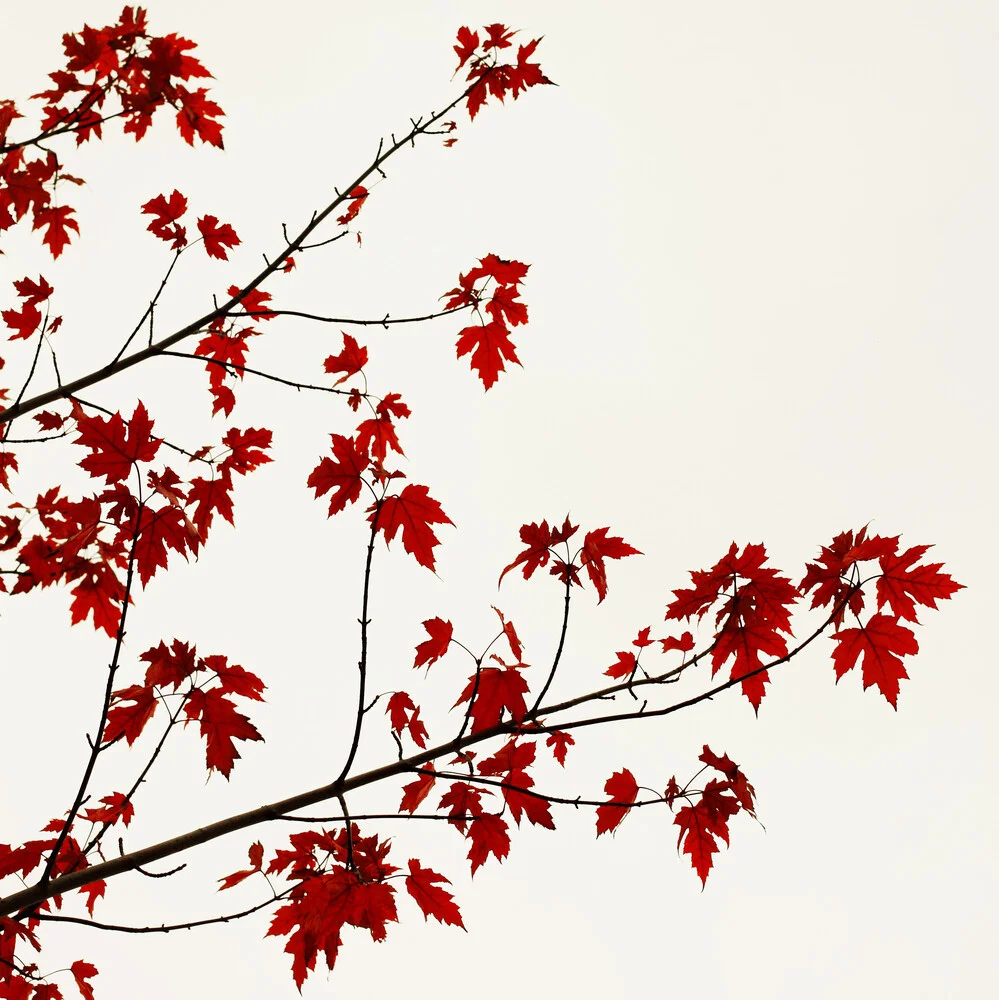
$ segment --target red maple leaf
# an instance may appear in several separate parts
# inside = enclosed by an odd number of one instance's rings
[[[436,778],[433,773],[420,773],[414,781],[404,786],[402,800],[400,804],[400,811],[407,811],[413,813],[431,790],[436,782]],[[434,763],[428,762],[425,766],[427,770],[432,772]]]
[[[631,676],[637,668],[637,659],[635,653],[628,651],[618,651],[616,655],[618,658],[616,662],[608,667],[604,672],[605,675],[617,679]]]
[[[414,669],[426,664],[427,668],[445,655],[451,643],[453,632],[452,623],[438,617],[422,622],[430,638],[417,645]]]
[[[358,185],[353,188],[347,196],[351,203],[348,208],[347,212],[337,218],[337,223],[346,226],[356,218],[365,200],[369,194],[368,190],[364,186]]]
[[[316,499],[332,491],[329,508],[329,516],[333,516],[360,497],[364,481],[362,477],[370,462],[370,457],[366,448],[353,438],[348,438],[338,434],[331,434],[333,458],[324,457],[308,476],[307,485],[315,490]]]
[[[369,449],[374,460],[380,464],[384,462],[389,448],[400,454],[404,454],[397,437],[393,418],[408,418],[411,412],[408,406],[401,401],[401,397],[395,393],[390,393],[377,404],[374,418],[363,421],[357,428],[357,439],[359,445]]]
[[[142,206],[141,213],[155,216],[146,228],[159,238],[171,244],[171,249],[178,250],[187,245],[186,229],[178,224],[178,220],[187,212],[187,198],[175,189],[168,198],[161,194],[151,199]]]
[[[247,851],[251,867],[231,874],[219,880],[221,884],[218,891],[230,888],[240,883],[249,877],[261,871],[263,856],[263,845],[259,842],[254,842]]]
[[[918,644],[912,631],[898,624],[897,619],[887,615],[877,614],[859,628],[844,629],[830,637],[838,644],[833,653],[834,669],[838,680],[856,665],[858,658],[862,656],[863,689],[876,685],[891,705],[897,709],[897,698],[899,691],[899,681],[908,677],[900,657],[904,655],[913,655],[918,652]]]
[[[605,558],[618,559],[628,556],[642,553],[619,537],[607,537],[607,533],[610,529],[606,527],[586,533],[580,556],[580,563],[586,567],[588,575],[598,594],[598,604],[606,597],[607,590]]]
[[[662,647],[662,652],[665,653],[675,649],[684,652],[690,652],[694,647],[694,640],[691,632],[685,631],[679,639],[672,637],[660,640]]]
[[[94,993],[93,986],[85,980],[87,980],[99,974],[98,969],[90,963],[80,960],[72,962],[70,969],[77,986],[84,1000],[94,1000]],[[35,997],[37,998],[38,994],[36,989]]]
[[[460,331],[456,347],[456,354],[459,358],[471,352],[471,366],[479,375],[486,391],[497,381],[499,373],[505,370],[504,360],[520,365],[516,354],[515,347],[509,338],[509,329],[501,322],[494,320],[486,324],[473,324]]]
[[[409,729],[410,735],[418,747],[422,748],[426,746],[427,731],[423,723],[419,718],[419,709],[413,702],[408,693],[399,691],[393,694],[389,699],[386,710],[390,717],[390,724],[395,733],[400,736],[405,729]]]
[[[239,299],[240,304],[245,312],[252,315],[254,319],[270,321],[277,315],[267,304],[272,298],[271,293],[255,288],[245,292],[236,285],[230,285],[227,289],[227,293],[230,297]]]
[[[557,731],[549,734],[546,743],[547,746],[552,747],[554,759],[564,768],[567,750],[568,746],[574,745],[575,741],[571,734],[565,732]]]
[[[513,666],[502,668],[484,667],[470,677],[467,684],[454,707],[470,700],[475,692],[474,701],[470,709],[473,733],[499,725],[504,710],[509,711],[513,720],[518,723],[522,721],[527,711],[524,695],[528,692],[529,687],[520,670]]]
[[[479,36],[477,32],[473,32],[467,27],[464,26],[458,29],[457,36],[457,40],[458,44],[454,46],[454,50],[459,58],[459,62],[456,72],[465,64],[479,46]]]
[[[631,771],[626,768],[613,774],[605,783],[604,790],[611,798],[612,804],[601,805],[597,809],[596,822],[597,836],[616,829],[629,811],[629,807],[636,799],[638,792],[637,783]]]
[[[510,844],[507,824],[499,815],[484,814],[472,820],[466,834],[472,845],[467,856],[471,863],[471,872],[472,876],[491,854],[501,862],[508,855]]]
[[[126,797],[124,793],[115,792],[99,799],[105,805],[82,810],[81,815],[86,819],[95,823],[105,823],[114,824],[120,820],[127,828],[134,814],[134,808],[131,802]]]
[[[453,895],[435,884],[441,882],[450,884],[449,880],[430,869],[423,868],[415,858],[408,861],[410,873],[405,880],[407,890],[420,907],[426,919],[432,916],[440,922],[465,928],[458,907],[453,901]]]
[[[214,119],[223,114],[219,105],[207,98],[207,89],[201,88],[191,92],[178,84],[175,88],[180,104],[176,117],[176,122],[182,138],[191,146],[195,135],[203,142],[213,145],[220,149],[224,148],[222,137],[222,124]]]
[[[79,227],[75,219],[69,217],[76,211],[68,206],[52,206],[35,210],[33,225],[34,230],[44,227],[46,231],[42,239],[43,243],[48,246],[53,257],[57,259],[71,240],[69,229],[79,234]]]
[[[114,703],[109,712],[102,739],[103,743],[109,743],[123,735],[131,747],[155,712],[158,703],[153,688],[146,685],[133,685],[114,693]]]
[[[387,497],[379,503],[373,504],[368,510],[368,519],[377,531],[383,532],[387,546],[401,528],[403,546],[407,553],[413,555],[420,564],[432,570],[435,566],[434,548],[440,543],[431,528],[431,524],[454,524],[441,509],[440,504],[430,496],[426,486],[408,484],[398,496]]]
[[[80,405],[74,401],[73,412],[79,435],[75,442],[88,448],[91,453],[78,464],[94,477],[104,476],[108,485],[124,479],[131,473],[134,463],[151,461],[155,456],[161,443],[161,439],[152,437],[153,422],[141,400],[126,425],[119,411],[106,419],[98,415],[87,416]]]
[[[342,333],[344,345],[340,354],[328,356],[324,363],[325,371],[330,374],[341,372],[345,373],[333,385],[339,385],[361,371],[368,362],[368,348],[361,346],[350,334]]]
[[[195,689],[190,694],[184,708],[188,720],[199,720],[201,734],[206,740],[206,763],[209,771],[217,770],[228,780],[234,763],[240,756],[233,743],[235,739],[257,741],[264,739],[245,715],[236,711],[234,703],[217,689],[203,690]]]
[[[718,850],[717,836],[728,845],[729,841],[728,820],[744,807],[751,811],[751,806],[744,805],[746,801],[752,802],[752,787],[742,778],[742,788],[733,791],[733,782],[712,780],[707,783],[698,802],[681,808],[674,819],[674,824],[680,828],[677,845],[683,844],[683,852],[690,856],[692,865],[701,879],[703,889],[708,874],[713,864],[713,856]],[[667,788],[667,797],[676,793],[675,782],[671,782],[671,788]],[[706,746],[700,759],[704,760],[706,756],[714,758]],[[715,759],[724,764],[727,758]]]
[[[940,572],[943,563],[913,566],[932,546],[921,545],[912,547],[897,556],[892,552],[880,556],[880,564],[883,575],[877,580],[877,605],[879,612],[887,603],[895,616],[918,624],[915,608],[917,603],[935,609],[937,600],[950,599],[963,585],[954,582],[950,575]]]
[[[198,219],[197,226],[203,238],[205,250],[209,256],[224,260],[228,260],[226,249],[239,245],[241,241],[230,224],[219,225],[219,219],[211,214]]]

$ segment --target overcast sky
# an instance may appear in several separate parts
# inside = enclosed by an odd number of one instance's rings
[[[460,122],[452,150],[431,139],[394,159],[358,218],[364,245],[343,241],[304,257],[296,273],[269,286],[277,304],[352,317],[426,313],[476,259],[490,252],[532,264],[523,292],[531,322],[515,336],[521,362],[487,394],[453,352],[459,321],[355,335],[370,347],[372,391],[398,391],[414,410],[402,433],[410,481],[426,484],[458,527],[443,530],[436,578],[395,547],[376,551],[372,650],[375,690],[406,685],[424,704],[432,735],[444,737],[467,663],[449,657],[422,683],[408,668],[425,619],[440,614],[475,648],[492,637],[495,603],[516,623],[538,673],[556,645],[560,594],[549,578],[495,580],[517,551],[521,523],[570,516],[585,529],[609,526],[646,555],[610,565],[608,600],[577,595],[560,692],[587,691],[642,626],[660,635],[669,594],[737,542],[765,542],[774,564],[795,579],[835,533],[864,525],[931,550],[968,589],[925,615],[896,712],[853,671],[835,686],[828,639],[776,671],[758,717],[735,692],[667,719],[581,734],[565,774],[539,772],[539,784],[561,794],[600,797],[604,779],[626,765],[649,787],[692,775],[703,743],[739,762],[757,789],[761,827],[739,816],[704,890],[676,846],[668,810],[644,810],[595,842],[592,813],[556,811],[558,831],[518,830],[508,859],[469,878],[465,843],[442,824],[387,823],[370,831],[393,837],[396,864],[414,856],[451,878],[469,933],[426,923],[406,898],[385,944],[348,929],[335,973],[313,973],[304,995],[504,998],[515,991],[584,997],[650,991],[715,997],[984,996],[994,989],[996,920],[996,561],[996,267],[999,261],[997,9],[991,2],[679,3],[436,2],[258,4],[173,0],[149,4],[151,30],[193,38],[226,114],[225,151],[184,146],[166,116],[138,147],[110,124],[107,141],[60,155],[88,186],[74,195],[83,237],[54,265],[25,230],[3,241],[0,300],[11,305],[10,280],[41,272],[57,287],[61,370],[68,379],[111,357],[155,288],[168,256],[138,211],[147,199],[180,188],[195,212],[230,221],[244,241],[228,265],[190,253],[156,320],[163,332],[203,312],[212,294],[245,279],[279,243],[281,222],[299,226],[368,164],[381,138],[452,99],[455,29],[501,20],[536,38],[541,66],[556,83]],[[274,462],[238,491],[236,531],[219,527],[201,560],[157,577],[129,616],[130,677],[140,651],[174,636],[226,655],[265,678],[268,702],[252,715],[268,742],[245,748],[230,781],[206,779],[196,734],[181,732],[141,793],[125,847],[135,848],[336,777],[354,694],[364,515],[356,508],[329,522],[304,482],[334,433],[354,428],[342,402],[246,383],[232,421],[275,430]],[[3,601],[2,842],[22,843],[71,803],[101,695],[111,644],[87,626],[70,630],[65,591]],[[138,938],[46,928],[42,970],[93,960],[98,997],[293,996],[288,959],[261,914],[233,927]],[[153,924],[211,916],[258,901],[251,883],[218,897],[214,880],[242,866],[251,840],[282,847],[290,826],[237,834],[183,858],[188,869],[168,879],[117,878],[96,912],[104,920]],[[0,95],[23,101],[61,64],[60,33],[116,20],[120,3],[52,0],[6,9]],[[200,367],[166,360],[91,391],[94,401],[129,410],[142,397],[163,433],[196,446],[216,437]],[[254,347],[255,365],[312,382],[340,333],[291,320],[272,323]],[[74,448],[21,452],[21,499],[58,480],[85,490]],[[390,760],[393,744],[373,735],[358,766]],[[397,805],[396,787],[358,796],[357,807]],[[122,752],[104,777],[110,791],[139,757]]]

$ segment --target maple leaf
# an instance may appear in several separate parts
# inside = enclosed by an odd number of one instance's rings
[[[893,552],[880,556],[882,575],[877,582],[877,605],[879,612],[887,603],[895,616],[918,624],[915,608],[917,603],[935,609],[937,600],[950,599],[963,585],[954,582],[950,575],[940,572],[943,563],[913,566],[932,546],[919,544],[896,556]]]
[[[380,464],[384,462],[389,448],[400,454],[404,454],[397,437],[393,418],[407,418],[411,412],[408,406],[401,402],[401,397],[395,393],[390,393],[377,404],[375,417],[364,421],[357,427],[357,436],[358,444],[370,450],[373,459]]]
[[[113,824],[121,820],[127,828],[134,814],[134,808],[131,802],[126,797],[124,793],[115,792],[101,798],[102,806],[83,810],[81,814],[84,818],[92,822]]]
[[[87,416],[77,402],[73,401],[73,413],[79,435],[75,442],[88,448],[91,453],[78,464],[94,477],[104,476],[108,485],[124,479],[131,473],[134,463],[151,461],[155,456],[161,443],[160,439],[152,437],[153,422],[141,400],[126,425],[119,411],[106,419],[99,416]]]
[[[597,836],[607,832],[613,832],[619,825],[629,811],[629,807],[636,799],[638,792],[637,783],[631,771],[626,768],[613,774],[605,783],[604,790],[611,798],[612,803],[598,806],[596,820]]]
[[[366,347],[360,346],[356,340],[350,335],[341,331],[344,345],[340,354],[328,356],[324,363],[324,368],[327,373],[332,374],[340,372],[344,373],[333,385],[339,385],[361,371],[368,362],[368,352]]]
[[[188,720],[199,720],[201,734],[206,740],[206,763],[209,771],[217,770],[228,780],[234,763],[240,756],[233,743],[234,739],[256,741],[264,739],[245,715],[238,713],[232,701],[217,689],[207,690],[194,689],[190,694],[183,709]]]
[[[528,692],[529,687],[520,670],[515,667],[496,668],[484,667],[472,675],[453,708],[475,697],[469,711],[473,733],[499,725],[504,710],[509,711],[513,720],[518,723],[522,721],[527,711],[524,695]]]
[[[75,219],[69,217],[76,211],[68,206],[37,208],[34,213],[32,229],[36,230],[45,227],[46,231],[42,239],[43,243],[48,246],[53,258],[58,258],[71,239],[69,229],[79,234],[79,227]]]
[[[368,508],[368,520],[376,531],[382,531],[387,545],[393,540],[397,532],[401,529],[404,549],[416,558],[417,562],[431,570],[435,568],[435,557],[433,549],[440,543],[429,525],[436,524],[454,524],[441,509],[440,504],[429,495],[427,486],[408,484],[398,496],[390,496]]]
[[[500,862],[508,855],[510,844],[507,824],[499,815],[484,814],[473,819],[469,825],[466,836],[473,843],[467,856],[471,863],[471,872],[473,876],[478,868],[482,866],[491,854]]]
[[[40,429],[47,431],[55,431],[60,429],[64,423],[66,418],[51,411],[43,411],[32,415],[33,419],[38,422]]]
[[[465,928],[457,905],[453,901],[453,895],[434,883],[442,882],[450,884],[448,879],[428,868],[423,868],[417,859],[410,859],[408,863],[410,872],[405,881],[407,890],[420,907],[426,920],[432,916],[440,922]]]
[[[243,475],[258,468],[263,464],[269,463],[273,460],[264,453],[264,449],[270,448],[273,432],[264,428],[257,429],[252,427],[242,431],[234,427],[229,429],[222,439],[222,443],[228,448],[230,453],[224,459],[221,467],[224,472],[230,470]]]
[[[191,541],[187,518],[183,510],[172,504],[155,510],[145,505],[140,512],[140,525],[134,548],[135,564],[144,587],[158,570],[167,568],[167,550],[176,551],[185,556]],[[121,540],[126,540],[133,535],[134,527],[130,524],[123,524],[120,533]]]
[[[169,648],[163,641],[141,654],[138,659],[148,664],[144,679],[147,687],[165,687],[172,684],[175,692],[195,670],[196,651],[192,646],[175,639]]]
[[[417,645],[414,669],[426,664],[427,668],[445,655],[452,640],[453,630],[452,622],[436,618],[426,620],[422,623],[430,638]]]
[[[876,684],[889,703],[896,709],[900,680],[908,677],[900,657],[904,655],[913,655],[918,652],[918,644],[912,631],[898,624],[897,619],[886,615],[879,614],[873,616],[866,624],[858,628],[844,629],[830,637],[838,644],[833,653],[834,669],[838,680],[856,665],[858,658],[862,656],[863,689]]]
[[[189,145],[193,145],[195,134],[203,142],[213,145],[220,149],[224,148],[221,123],[214,119],[223,114],[219,105],[207,98],[207,89],[200,88],[192,92],[179,85],[175,87],[180,104],[176,117],[176,122],[182,137]]]
[[[607,537],[607,533],[610,529],[606,527],[586,533],[580,556],[580,563],[586,567],[588,575],[598,594],[598,604],[606,597],[607,590],[605,558],[618,559],[628,556],[642,553],[619,537]]]
[[[553,546],[564,542],[577,531],[577,526],[572,526],[567,517],[561,529],[551,529],[544,519],[540,525],[536,523],[525,524],[520,529],[520,539],[528,547],[518,555],[514,561],[504,568],[499,578],[500,585],[506,573],[522,564],[524,580],[529,579],[538,568],[546,565],[551,554],[550,550]]]
[[[368,190],[364,186],[358,185],[353,188],[346,197],[352,200],[346,213],[337,218],[337,223],[346,226],[356,218],[365,200],[369,194]]]
[[[94,993],[93,986],[86,981],[99,974],[98,969],[90,963],[78,960],[72,963],[70,970],[73,976],[77,986],[84,1000],[94,1000]],[[38,996],[37,991],[35,996]]]
[[[155,712],[158,703],[152,687],[144,685],[133,685],[114,693],[114,703],[109,711],[102,739],[102,743],[110,743],[124,735],[129,746],[133,745]]]
[[[18,471],[18,464],[15,455],[7,450],[0,452],[0,486],[10,492],[9,471]]]
[[[403,730],[408,727],[412,738],[418,747],[422,748],[426,746],[427,731],[423,723],[419,718],[419,710],[407,692],[395,692],[389,699],[386,710],[390,717],[390,724],[395,733],[401,736]]]
[[[142,206],[141,213],[155,216],[146,228],[159,238],[171,244],[171,249],[178,250],[187,245],[186,229],[178,224],[178,220],[187,212],[187,198],[175,189],[168,198],[161,194],[151,199]]]
[[[457,36],[457,40],[458,44],[454,46],[454,50],[459,58],[459,63],[455,72],[461,69],[479,46],[479,36],[477,32],[473,32],[467,27],[463,26],[458,29]]]
[[[332,491],[328,513],[331,517],[359,498],[364,484],[363,475],[370,462],[370,457],[366,448],[353,438],[348,438],[338,434],[331,434],[333,458],[324,457],[308,476],[307,485],[314,489],[316,499]]]
[[[549,733],[546,743],[547,746],[552,747],[554,759],[564,768],[567,750],[568,746],[574,745],[575,741],[570,733],[559,731]]]
[[[199,660],[199,669],[204,668],[212,671],[220,683],[220,690],[228,694],[236,695],[258,701],[264,701],[262,693],[265,688],[263,681],[256,675],[237,664],[229,664],[226,656],[210,655]]]
[[[272,298],[271,293],[255,288],[244,292],[238,285],[230,285],[227,289],[227,294],[234,299],[239,299],[240,304],[245,312],[254,316],[252,318],[270,322],[277,314],[266,305]]]
[[[731,783],[712,780],[706,785],[698,803],[682,807],[673,820],[680,829],[677,846],[683,843],[683,852],[690,856],[692,865],[701,879],[703,889],[708,874],[713,864],[713,856],[718,850],[717,836],[728,845],[729,841],[728,820],[740,810],[740,801],[731,791]]]
[[[502,633],[509,643],[512,654],[518,663],[522,661],[523,655],[523,647],[512,621],[508,621],[498,607],[492,606],[499,618],[502,626]]]
[[[637,659],[635,653],[628,651],[620,651],[616,653],[618,660],[604,671],[605,675],[617,679],[631,676],[637,668]]]
[[[471,352],[471,368],[477,371],[486,391],[497,381],[499,373],[505,370],[504,360],[520,365],[514,346],[509,337],[509,331],[503,323],[494,320],[486,324],[472,325],[460,331],[456,347],[456,354],[458,358]]]
[[[680,638],[670,637],[660,640],[662,647],[662,652],[665,653],[675,649],[684,652],[688,652],[694,649],[694,640],[691,632],[685,631]]]
[[[402,800],[400,804],[400,811],[404,810],[413,813],[431,790],[437,780],[433,773],[420,773],[414,781],[404,786]],[[433,762],[428,762],[425,766],[426,770],[433,771]]]
[[[246,869],[235,872],[219,880],[221,884],[218,891],[222,891],[240,883],[249,877],[261,871],[263,856],[263,847],[260,842],[256,842],[247,850],[251,867]]]
[[[226,247],[231,248],[240,245],[241,241],[230,224],[219,225],[219,220],[214,215],[206,215],[198,220],[197,226],[202,235],[206,252],[209,256],[228,261]]]

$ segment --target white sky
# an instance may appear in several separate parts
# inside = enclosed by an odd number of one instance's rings
[[[524,292],[532,320],[515,338],[523,363],[486,395],[452,350],[459,321],[368,335],[373,391],[399,391],[415,412],[402,431],[412,481],[427,484],[459,528],[443,530],[437,579],[394,548],[377,550],[373,638],[375,689],[407,686],[440,736],[467,665],[455,657],[436,665],[424,690],[408,667],[425,618],[440,614],[473,646],[489,641],[495,602],[515,621],[539,670],[555,647],[559,593],[549,579],[494,581],[517,551],[520,523],[570,514],[585,529],[608,525],[647,555],[610,565],[610,598],[596,610],[591,590],[576,599],[561,691],[587,690],[643,625],[660,635],[668,592],[717,560],[732,542],[765,542],[774,563],[794,578],[836,532],[861,526],[926,544],[966,588],[938,614],[927,610],[896,713],[853,672],[835,687],[827,639],[775,674],[758,719],[736,694],[675,717],[582,736],[565,775],[538,772],[542,788],[598,798],[608,775],[626,765],[652,788],[692,774],[703,742],[739,761],[756,787],[764,830],[740,816],[705,890],[677,851],[669,812],[644,810],[595,843],[592,814],[557,811],[558,832],[519,830],[507,861],[468,878],[464,842],[442,825],[384,824],[397,865],[414,856],[452,879],[469,934],[425,922],[406,898],[384,945],[349,929],[335,974],[311,976],[304,995],[506,998],[513,990],[584,997],[652,989],[712,997],[985,996],[996,976],[995,617],[996,512],[995,271],[998,262],[996,6],[985,2],[710,3],[400,2],[346,5],[288,0],[280,4],[154,2],[151,29],[190,36],[216,79],[213,95],[226,111],[225,152],[185,147],[166,118],[139,147],[117,135],[64,158],[89,184],[74,199],[84,236],[53,266],[26,233],[4,241],[0,285],[41,270],[57,288],[63,376],[72,378],[112,354],[158,282],[167,254],[145,230],[140,204],[179,187],[194,209],[232,223],[244,241],[229,266],[192,253],[157,319],[162,332],[203,311],[210,294],[244,278],[278,242],[281,221],[297,226],[367,165],[380,137],[449,100],[454,30],[499,19],[543,40],[538,57],[558,88],[539,88],[462,126],[451,151],[430,140],[395,160],[360,215],[363,249],[345,241],[302,259],[297,274],[269,286],[278,304],[356,317],[423,313],[488,251],[532,264]],[[276,460],[237,493],[237,530],[219,528],[201,561],[157,577],[129,617],[130,656],[175,636],[230,657],[265,678],[269,700],[252,714],[268,743],[247,747],[230,783],[205,779],[199,741],[181,733],[141,794],[126,846],[138,847],[332,778],[339,768],[353,692],[363,533],[358,509],[329,522],[303,483],[334,432],[354,427],[343,404],[245,384],[232,422],[274,429]],[[86,626],[69,631],[65,592],[3,602],[2,841],[20,843],[69,806],[97,711],[110,644]],[[146,939],[47,929],[42,969],[94,961],[98,997],[293,996],[288,959],[260,916],[235,926]],[[127,877],[112,882],[97,917],[145,924],[210,916],[257,901],[250,884],[217,897],[213,880],[240,867],[253,838],[280,847],[290,826],[237,834],[187,858],[186,872],[160,882]],[[22,100],[61,64],[60,33],[115,20],[120,3],[52,0],[6,9],[0,94]],[[167,361],[89,393],[93,400],[131,410],[139,394],[164,434],[196,445],[214,438],[200,368]],[[313,380],[340,333],[290,321],[270,323],[252,358],[260,367]],[[76,450],[20,451],[25,495],[60,478],[81,490]],[[392,744],[373,735],[358,764],[383,761]],[[395,787],[356,800],[395,807]],[[122,753],[103,793],[139,758]]]

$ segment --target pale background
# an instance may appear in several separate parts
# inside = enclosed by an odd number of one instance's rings
[[[475,258],[491,251],[533,264],[524,291],[532,321],[515,337],[523,364],[487,395],[452,351],[459,322],[368,335],[373,391],[400,391],[415,413],[402,429],[412,481],[428,484],[459,528],[443,530],[437,579],[395,547],[377,550],[372,657],[383,687],[407,686],[424,704],[433,735],[449,732],[443,712],[469,668],[456,656],[434,666],[425,690],[408,667],[423,619],[440,613],[479,648],[494,630],[493,602],[516,621],[539,673],[555,645],[559,592],[547,578],[494,585],[525,521],[571,515],[584,529],[608,525],[647,554],[610,566],[610,597],[597,611],[591,590],[577,599],[561,691],[586,690],[644,624],[660,635],[668,592],[738,542],[760,542],[793,578],[837,531],[863,526],[925,544],[967,588],[939,614],[926,610],[897,714],[853,672],[835,687],[827,640],[776,672],[759,717],[734,694],[665,720],[582,734],[565,775],[539,770],[541,787],[593,797],[622,765],[651,787],[692,774],[703,742],[739,761],[755,784],[765,830],[740,816],[703,894],[663,809],[631,815],[615,837],[594,842],[592,814],[557,810],[558,833],[521,829],[503,866],[490,862],[470,883],[463,841],[440,824],[383,823],[397,865],[414,856],[451,877],[469,933],[425,922],[406,897],[384,945],[349,929],[335,974],[311,976],[305,996],[355,996],[691,994],[709,997],[987,997],[995,989],[996,883],[996,513],[995,272],[998,261],[996,7],[991,2],[710,3],[194,3],[151,3],[151,30],[195,39],[226,113],[225,152],[184,146],[166,118],[138,148],[111,124],[106,141],[63,156],[89,187],[72,192],[84,237],[53,266],[27,232],[5,240],[0,272],[5,308],[12,279],[41,271],[57,286],[62,370],[70,378],[110,356],[155,287],[167,256],[137,210],[150,196],[180,188],[200,213],[231,221],[244,241],[229,266],[192,251],[157,320],[161,331],[193,315],[276,247],[282,220],[295,227],[368,164],[379,137],[447,102],[456,28],[501,20],[536,38],[543,69],[558,83],[461,122],[453,150],[432,139],[394,160],[359,217],[364,248],[343,240],[270,285],[277,303],[356,317],[426,312]],[[200,741],[180,733],[140,798],[127,845],[137,847],[331,778],[339,768],[353,689],[363,532],[358,508],[329,522],[303,483],[334,432],[354,426],[341,402],[246,383],[232,422],[274,429],[276,459],[237,492],[237,531],[221,526],[198,565],[177,564],[152,584],[129,618],[129,655],[176,636],[228,655],[265,678],[268,702],[252,712],[268,743],[247,747],[229,785],[216,776],[206,786]],[[3,602],[2,840],[20,843],[70,804],[111,645],[87,626],[69,631],[65,592]],[[98,997],[294,996],[288,957],[260,914],[238,926],[144,938],[47,928],[43,970],[93,960]],[[97,917],[148,924],[209,916],[256,902],[252,884],[216,896],[213,880],[242,866],[251,839],[280,847],[291,826],[244,832],[186,857],[187,871],[168,880],[115,879]],[[115,20],[120,3],[52,0],[43,5],[5,4],[0,94],[23,100],[61,63],[60,33]],[[168,360],[88,394],[130,412],[139,393],[165,434],[193,445],[213,440],[201,368]],[[340,334],[291,320],[269,325],[251,363],[311,381]],[[24,495],[64,475],[78,451],[21,450]],[[138,755],[106,762],[101,793],[122,786]],[[374,724],[361,767],[393,752]],[[395,807],[395,788],[355,800]]]

